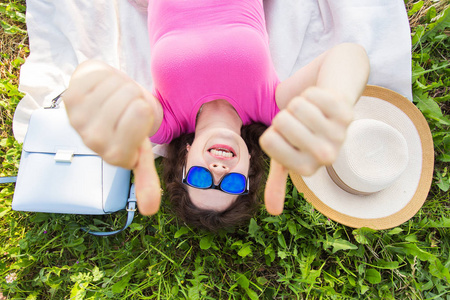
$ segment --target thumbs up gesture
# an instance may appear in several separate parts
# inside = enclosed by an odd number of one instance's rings
[[[316,87],[309,87],[300,96],[291,100],[285,109],[281,110],[273,120],[272,124],[260,138],[260,144],[262,148],[271,158],[270,170],[265,190],[265,202],[267,211],[274,215],[282,214],[288,170],[303,176],[310,176],[321,166],[333,164],[344,141],[347,129],[353,117],[353,106],[339,93]]]
[[[138,205],[140,213],[147,215],[155,214],[159,208],[161,196],[159,178],[155,168],[152,147],[148,137],[155,132],[160,123],[160,118],[157,113],[159,109],[158,104],[146,90],[118,70],[98,61],[88,61],[79,65],[72,77],[68,88],[63,97],[68,116],[71,124],[80,135],[86,145],[101,156],[107,163],[129,169],[134,169],[135,175],[135,185]]]

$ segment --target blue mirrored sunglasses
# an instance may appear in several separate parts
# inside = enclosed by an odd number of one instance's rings
[[[215,189],[220,190],[226,193],[236,195],[243,195],[248,194],[249,190],[249,183],[248,179],[243,174],[237,173],[229,173],[222,177],[218,185],[214,184],[213,176],[207,168],[199,166],[192,166],[186,174],[185,171],[185,165],[183,168],[183,176],[182,183],[195,188],[202,189]]]

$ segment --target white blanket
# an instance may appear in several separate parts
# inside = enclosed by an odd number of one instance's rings
[[[78,64],[88,59],[99,59],[125,72],[146,88],[151,89],[152,83],[150,71],[150,50],[147,32],[147,24],[145,8],[145,0],[57,0],[28,0],[26,14],[30,48],[30,55],[21,69],[19,89],[26,94],[17,107],[13,123],[14,135],[19,142],[23,141],[27,128],[29,117],[34,109],[48,105],[52,99],[67,87],[72,73]],[[403,0],[264,0],[272,57],[280,79],[285,79],[324,51],[339,43],[352,42],[363,45],[369,54],[371,65],[371,72],[369,83],[389,88],[411,99],[411,42],[409,24]],[[145,9],[137,9],[140,4]]]

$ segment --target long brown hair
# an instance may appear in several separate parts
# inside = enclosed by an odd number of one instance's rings
[[[182,169],[186,162],[187,156],[186,144],[192,144],[194,137],[194,133],[183,135],[173,140],[169,145],[166,156],[163,161],[163,173],[164,183],[169,196],[169,200],[176,215],[189,225],[214,232],[222,228],[228,228],[244,224],[253,216],[259,204],[258,198],[261,188],[261,183],[265,173],[265,164],[266,156],[259,146],[259,138],[267,127],[259,122],[241,127],[241,135],[247,145],[251,157],[249,167],[249,193],[246,195],[240,195],[228,208],[223,211],[216,211],[201,209],[195,206],[191,201],[189,195],[185,186],[182,182]]]

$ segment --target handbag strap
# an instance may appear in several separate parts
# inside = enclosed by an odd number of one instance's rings
[[[16,182],[17,178],[16,176],[11,176],[13,177],[0,177],[0,184],[3,184],[12,183]]]
[[[102,232],[90,231],[89,229],[85,228],[80,228],[84,231],[92,235],[97,236],[108,236],[116,234],[121,232],[127,228],[132,222],[136,211],[136,201],[135,188],[134,184],[132,184],[130,189],[130,193],[126,208],[127,214],[127,220],[125,226],[121,229],[115,231],[107,232]]]
[[[63,94],[66,90],[63,91],[57,96],[53,99],[52,100],[50,106],[46,107],[43,108],[50,109],[55,109],[59,108],[59,105],[62,100],[62,98],[61,98]]]

